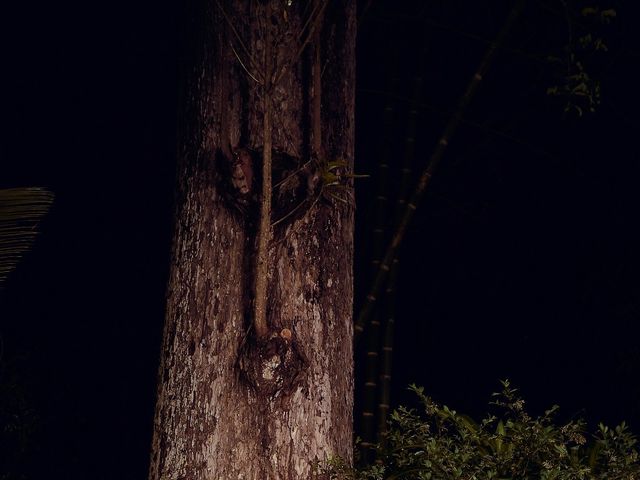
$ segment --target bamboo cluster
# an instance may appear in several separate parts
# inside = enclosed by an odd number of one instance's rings
[[[384,250],[381,245],[385,239],[384,233],[389,209],[387,180],[391,156],[388,142],[391,137],[390,119],[394,109],[393,102],[389,98],[385,107],[385,125],[383,154],[378,167],[379,181],[376,202],[377,210],[373,234],[373,259],[374,279],[357,318],[354,329],[355,343],[359,341],[363,333],[367,331],[365,378],[363,394],[361,457],[364,463],[370,463],[374,455],[376,432],[375,414],[376,392],[379,398],[378,407],[377,438],[378,444],[383,444],[387,424],[390,401],[390,387],[393,346],[395,287],[398,275],[398,250],[419,204],[452,139],[462,123],[464,113],[475,94],[497,51],[512,28],[524,7],[524,0],[517,0],[496,39],[490,44],[483,58],[468,84],[421,174],[417,184],[410,195],[409,190],[415,146],[418,109],[421,103],[422,84],[419,78],[414,80],[413,92],[408,116],[405,140],[405,151],[392,234]],[[381,329],[381,319],[384,314],[384,341],[380,343]]]

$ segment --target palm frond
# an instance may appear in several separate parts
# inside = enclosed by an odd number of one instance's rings
[[[8,275],[16,266],[23,255],[32,245],[38,233],[37,228],[39,222],[48,211],[54,198],[54,194],[45,189],[37,187],[0,189],[0,289],[2,288]]]

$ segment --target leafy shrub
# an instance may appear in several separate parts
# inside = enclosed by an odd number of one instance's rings
[[[333,461],[324,469],[326,477],[336,480],[383,480],[400,479],[445,480],[453,479],[470,480],[640,480],[640,465],[635,437],[630,433],[624,423],[613,429],[600,424],[596,433],[590,437],[585,434],[585,421],[575,420],[560,426],[554,424],[553,418],[558,406],[552,407],[541,416],[533,418],[526,412],[523,401],[507,381],[502,381],[503,391],[494,395],[491,403],[498,411],[499,416],[489,415],[479,423],[444,406],[440,406],[424,394],[423,389],[415,386],[410,387],[417,395],[424,408],[422,416],[414,410],[401,407],[392,414],[389,429],[384,446],[378,446],[378,461],[373,465],[359,469],[354,469],[340,461]]]

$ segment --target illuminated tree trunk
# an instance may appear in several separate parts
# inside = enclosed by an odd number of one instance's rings
[[[311,18],[306,2],[197,0],[189,3],[180,121],[175,225],[149,479],[236,479],[311,479],[313,463],[337,454],[349,460],[352,449],[352,295],[353,205],[326,196],[318,176],[327,159],[341,159],[352,166],[354,145],[355,34],[355,1],[328,2],[318,24],[317,45],[304,43],[305,19]],[[260,195],[259,182],[249,180],[255,195],[233,191],[235,169],[231,148],[242,147],[259,153],[265,142],[263,124],[264,82],[260,82],[266,34],[275,39],[276,52],[288,52],[305,47],[286,67],[270,93],[274,151],[283,151],[301,167],[290,174],[299,183],[309,177],[309,186],[297,190],[299,208],[275,227],[268,249],[267,304],[268,336],[259,339],[252,327],[257,217]],[[319,142],[326,158],[307,163]],[[254,154],[252,175],[260,179],[261,156]],[[318,90],[318,57],[321,61],[321,102],[313,102]],[[313,129],[316,106],[321,104],[321,129]],[[274,22],[264,22],[264,9],[269,8]],[[321,143],[313,138],[321,130]],[[276,211],[278,190],[274,185]],[[279,30],[268,30],[276,23]]]

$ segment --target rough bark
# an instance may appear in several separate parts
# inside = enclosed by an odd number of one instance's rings
[[[312,479],[312,464],[337,454],[349,460],[352,449],[352,293],[353,207],[320,198],[318,187],[308,195],[319,195],[276,228],[268,253],[268,324],[271,334],[267,341],[256,339],[250,326],[257,204],[250,200],[236,210],[228,192],[230,145],[260,150],[263,144],[261,86],[250,78],[230,46],[242,56],[239,36],[258,59],[262,42],[258,15],[265,3],[256,1],[218,3],[214,0],[199,0],[189,5],[189,40],[185,47],[174,239],[151,456],[150,479]],[[323,148],[329,158],[342,158],[352,165],[354,145],[355,1],[337,1],[328,6],[322,27],[323,76],[322,121]],[[273,147],[304,163],[311,146],[312,56],[305,51],[286,71],[273,92]],[[291,33],[282,38],[283,51],[293,47],[304,18],[304,2],[295,2],[286,11]],[[282,15],[287,2],[279,1],[270,6]]]

